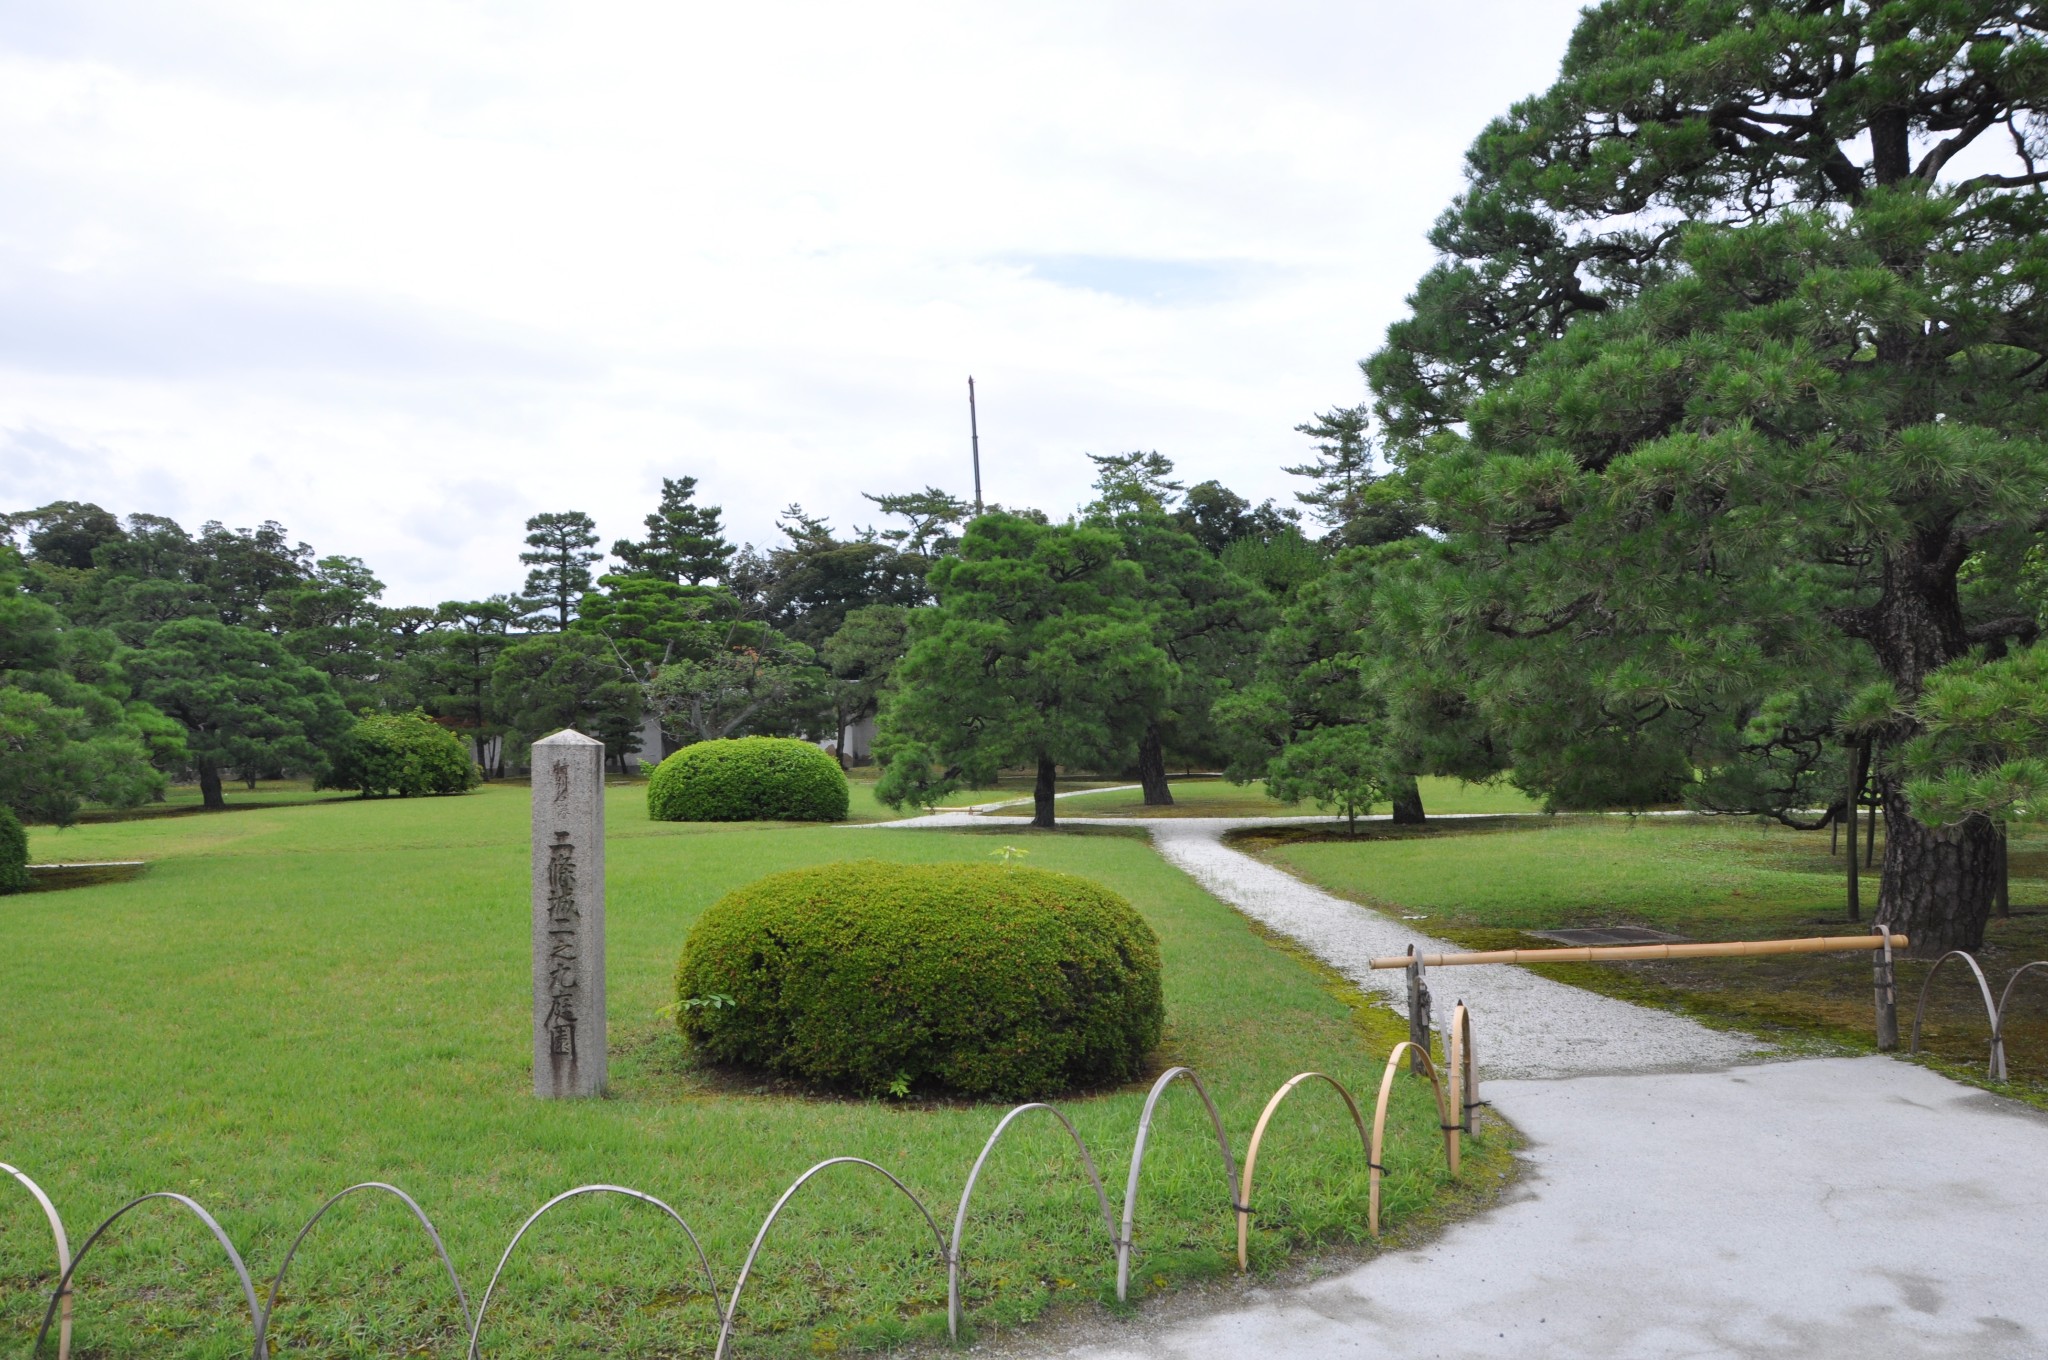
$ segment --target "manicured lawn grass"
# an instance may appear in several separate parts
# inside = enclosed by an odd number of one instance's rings
[[[10,1056],[0,1092],[0,1157],[41,1180],[68,1219],[74,1247],[104,1215],[146,1190],[187,1192],[213,1211],[263,1277],[324,1196],[360,1179],[387,1179],[411,1192],[437,1221],[475,1302],[513,1229],[549,1196],[587,1181],[635,1186],[671,1202],[701,1235],[723,1287],[728,1287],[765,1212],[798,1172],[831,1155],[863,1155],[898,1173],[948,1226],[963,1179],[1002,1107],[804,1099],[697,1068],[658,1012],[689,923],[725,890],[776,869],[859,857],[984,862],[998,843],[1025,844],[1032,865],[1084,874],[1130,897],[1162,937],[1169,1016],[1161,1061],[1194,1064],[1211,1087],[1239,1151],[1266,1096],[1292,1072],[1319,1067],[1369,1089],[1399,1022],[1363,1010],[1159,860],[1142,840],[1118,834],[650,824],[637,781],[610,789],[608,934],[613,1091],[604,1101],[541,1103],[530,1097],[527,789],[503,784],[453,799],[337,803],[32,831],[37,859],[149,859],[138,880],[0,899],[0,1039]],[[780,1219],[741,1308],[740,1355],[806,1355],[943,1335],[944,1278],[921,1220],[877,1176],[837,1167],[817,1179]],[[716,1328],[685,1240],[658,1212],[613,1198],[572,1201],[529,1233],[492,1303],[483,1349],[491,1356],[707,1355]],[[987,1332],[1062,1304],[1094,1308],[1114,1280],[1105,1234],[1075,1159],[1050,1122],[1025,1119],[997,1152],[976,1190],[965,1269],[970,1318]],[[457,1310],[416,1226],[395,1203],[357,1198],[331,1212],[302,1250],[277,1319],[278,1355],[460,1355]],[[122,1220],[86,1265],[78,1299],[81,1356],[238,1356],[250,1344],[229,1274],[196,1223],[157,1202]],[[1361,1237],[1366,1178],[1355,1136],[1334,1097],[1291,1100],[1261,1151],[1255,1265],[1270,1268],[1291,1249]],[[1146,1161],[1133,1296],[1223,1270],[1235,1238],[1213,1140],[1190,1092],[1165,1099]],[[26,1351],[51,1281],[48,1241],[32,1203],[10,1184],[0,1187],[0,1346]],[[1452,1205],[1426,1092],[1403,1080],[1390,1156],[1390,1221],[1417,1227]],[[1118,1199],[1143,1088],[1062,1099]],[[1499,1136],[1481,1141],[1461,1195],[1497,1176],[1506,1157]]]
[[[980,788],[954,790],[940,799],[936,805],[940,808],[960,808],[1032,797],[1035,779],[1029,774],[1018,773],[1004,776],[996,784]],[[920,809],[895,810],[875,800],[872,789],[880,773],[870,766],[848,772],[852,795],[850,813],[854,819],[892,820],[922,814]],[[1062,777],[1056,781],[1056,791],[1062,794],[1116,785],[1130,781],[1102,778]],[[1064,798],[1063,805],[1077,800]],[[1031,815],[1027,805],[1022,815]]]
[[[1379,827],[1356,840],[1291,838],[1278,831],[1240,842],[1331,891],[1415,921],[1415,928],[1474,948],[1555,947],[1522,931],[1576,926],[1640,925],[1702,940],[1863,933],[1878,895],[1874,868],[1863,877],[1864,922],[1846,922],[1843,858],[1830,854],[1828,835],[1720,818],[1541,818],[1398,835]],[[1577,985],[1687,1012],[1777,1039],[1866,1049],[1873,1046],[1871,977],[1867,955],[1814,956],[1567,966],[1542,970]],[[1996,990],[2025,961],[2048,958],[2048,837],[2015,838],[2010,852],[2013,916],[1991,921],[1981,960]],[[1923,1043],[1939,1060],[1981,1072],[1989,1024],[1968,973],[1951,964],[1935,982]],[[2048,1098],[2048,984],[2034,1003],[2017,994],[2007,1029],[2009,1064],[2022,1094]],[[1929,964],[1905,959],[1898,967],[1903,1042]]]
[[[1060,816],[1116,817],[1173,816],[1232,817],[1317,815],[1313,803],[1290,805],[1267,796],[1262,781],[1242,786],[1213,777],[1169,780],[1176,804],[1163,808],[1146,808],[1140,792],[1131,788],[1061,799],[1058,810]],[[1427,814],[1488,814],[1534,812],[1538,806],[1523,793],[1506,784],[1483,785],[1445,778],[1425,777],[1419,781]],[[1031,816],[1030,807],[1004,809],[1002,815]],[[1386,807],[1378,805],[1373,811],[1384,814]]]
[[[356,797],[351,792],[331,789],[315,790],[311,780],[260,780],[252,791],[243,780],[224,781],[223,798],[229,811],[339,801]],[[147,819],[204,812],[201,790],[195,783],[168,787],[164,800],[132,808],[88,807],[81,812],[78,821],[87,824]]]

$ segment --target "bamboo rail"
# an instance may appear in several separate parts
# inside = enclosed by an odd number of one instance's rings
[[[1776,940],[1520,949],[1441,954],[1385,956],[1370,959],[1373,970],[1406,969],[1418,960],[1426,967],[1489,964],[1524,964],[1601,962],[1720,957],[1746,957],[1831,952],[1872,951],[1885,947],[1906,948],[1909,942],[1905,934],[1872,934]]]

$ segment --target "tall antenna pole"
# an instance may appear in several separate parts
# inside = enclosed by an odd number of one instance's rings
[[[974,482],[974,510],[977,517],[984,512],[979,453],[978,424],[975,401],[974,378],[970,375],[967,380],[970,409],[970,424],[972,439]]]

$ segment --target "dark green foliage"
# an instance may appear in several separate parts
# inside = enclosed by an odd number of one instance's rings
[[[221,775],[224,769],[286,768],[319,772],[325,769],[328,749],[348,726],[349,716],[325,675],[293,656],[274,636],[248,628],[227,626],[210,619],[188,618],[162,625],[147,648],[131,656],[127,667],[142,698],[184,727],[189,757],[198,774],[206,807],[222,808]]]
[[[1273,610],[1261,590],[1225,568],[1187,527],[1186,517],[1168,513],[1179,485],[1168,480],[1174,466],[1163,455],[1153,453],[1091,458],[1098,467],[1097,499],[1087,507],[1090,524],[1113,530],[1121,541],[1123,557],[1143,571],[1138,594],[1150,623],[1152,641],[1173,663],[1175,674],[1159,705],[1147,716],[1136,765],[1150,805],[1171,803],[1166,774],[1167,763],[1212,765],[1222,757],[1224,749],[1210,718],[1216,697],[1250,681],[1263,630],[1271,625]]]
[[[364,797],[408,797],[466,792],[480,781],[479,771],[460,737],[418,712],[366,716],[360,717],[338,745],[333,771],[327,782],[334,788],[359,789]]]
[[[1998,648],[2036,636],[2040,613],[2021,593],[2048,494],[2048,304],[2048,169],[2042,169],[2048,57],[2034,9],[1980,0],[1814,5],[1798,0],[1611,0],[1583,16],[1556,84],[1488,127],[1468,154],[1468,186],[1432,235],[1442,255],[1368,369],[1393,455],[1439,544],[1375,603],[1468,698],[1525,786],[1559,806],[1672,799],[1810,823],[1847,785],[1837,714],[1856,688],[1881,678],[1899,698],[1881,744],[1894,750],[1917,734],[1913,707],[1928,677],[1980,644]],[[1937,828],[1918,822],[1897,765],[1875,767],[1888,822],[1881,912],[1921,948],[1976,947],[1989,909],[1998,837],[1984,817]]]
[[[664,582],[693,585],[720,578],[735,549],[722,535],[721,507],[694,504],[696,477],[686,476],[679,479],[663,478],[658,509],[644,518],[647,535],[645,541],[618,540],[611,550],[624,564],[626,573]]]
[[[494,662],[491,677],[491,709],[524,744],[564,728],[573,728],[606,742],[608,761],[618,767],[627,752],[637,749],[643,712],[642,691],[604,638],[576,631],[530,637],[509,647]]]
[[[707,910],[690,934],[676,974],[681,1032],[707,1057],[860,1094],[927,1092],[1022,1101],[1141,1077],[1164,1022],[1157,936],[1127,901],[1083,878],[1045,871],[990,865],[902,865],[863,860],[777,874],[731,893]]]
[[[21,822],[5,806],[0,806],[0,896],[25,890],[30,882],[27,870],[27,837]]]
[[[678,751],[658,764],[648,783],[649,816],[662,821],[837,821],[846,818],[850,800],[849,785],[837,761],[811,743],[792,738],[746,737],[700,742]]]
[[[12,548],[0,542],[0,806],[25,819],[67,825],[86,801],[133,807],[161,793],[165,780],[159,767],[185,755],[177,726],[148,704],[134,700],[123,664],[129,656],[110,632],[69,626],[59,612],[23,590]]]
[[[915,744],[980,783],[1003,767],[1024,764],[1037,769],[1035,825],[1052,826],[1055,766],[1114,764],[1132,757],[1149,716],[1157,712],[1176,675],[1172,662],[1152,640],[1141,569],[1121,557],[1121,541],[1108,529],[1084,525],[1053,526],[994,511],[969,524],[958,555],[934,564],[929,578],[939,606],[912,614],[909,651],[895,672],[895,689],[883,711],[879,749]],[[884,783],[877,796],[893,795],[897,786]]]
[[[528,552],[520,553],[520,561],[530,567],[523,593],[538,605],[555,610],[559,626],[566,629],[574,605],[591,587],[590,564],[601,559],[603,554],[592,550],[599,541],[591,518],[581,511],[541,513],[526,521]]]

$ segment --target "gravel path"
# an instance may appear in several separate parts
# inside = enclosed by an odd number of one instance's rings
[[[1556,983],[1509,965],[1437,970],[1430,975],[1437,1019],[1446,1018],[1454,1001],[1462,998],[1473,1013],[1476,1047],[1484,1077],[1548,1078],[1591,1074],[1691,1070],[1729,1065],[1762,1052],[1754,1040],[1707,1029],[1691,1020]],[[1270,929],[1292,938],[1365,990],[1387,996],[1405,1013],[1405,975],[1396,971],[1375,972],[1368,967],[1370,957],[1403,953],[1411,943],[1424,952],[1458,949],[1370,909],[1336,897],[1224,844],[1226,831],[1284,821],[1327,821],[1323,818],[1066,818],[1062,823],[1146,828],[1163,857],[1193,877],[1203,888]],[[989,825],[980,815],[940,814],[881,826],[938,828]]]

